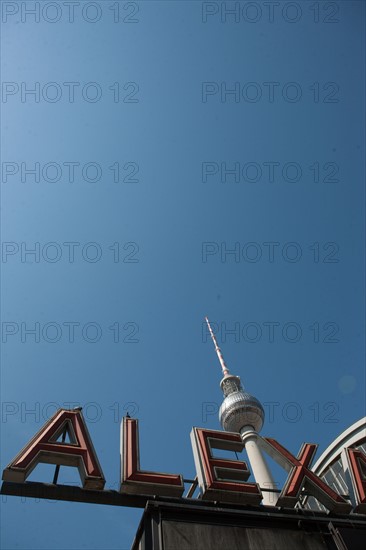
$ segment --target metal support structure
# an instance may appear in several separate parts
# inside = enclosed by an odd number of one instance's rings
[[[197,476],[193,479],[195,480],[189,480],[191,482],[191,485],[188,490],[184,498],[192,498],[193,495],[198,485],[198,478]],[[184,481],[188,481],[188,480],[184,480]]]
[[[60,467],[60,465],[56,465],[53,481],[53,484],[56,485],[57,483]],[[65,425],[65,427],[63,431],[61,443],[65,443],[67,432],[67,425]]]

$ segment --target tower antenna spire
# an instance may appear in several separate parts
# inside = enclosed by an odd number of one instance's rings
[[[224,376],[226,376],[230,374],[229,370],[226,365],[220,348],[218,345],[214,334],[207,316],[205,318],[209,331],[214,344],[215,350],[217,354],[222,370]]]

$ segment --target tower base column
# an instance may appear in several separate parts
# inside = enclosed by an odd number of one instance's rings
[[[258,433],[254,431],[252,427],[244,427],[240,432],[240,434],[244,443],[255,480],[262,489],[278,489],[269,469],[268,465],[257,442]],[[269,506],[275,506],[278,499],[278,494],[275,492],[267,491],[263,491],[263,504]]]

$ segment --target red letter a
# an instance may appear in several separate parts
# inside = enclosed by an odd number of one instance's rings
[[[45,463],[68,466],[74,466],[78,467],[84,489],[104,489],[105,480],[81,411],[60,409],[48,421],[7,467],[3,472],[3,480],[13,482],[24,482],[38,463]],[[65,430],[69,433],[70,443],[61,443],[56,441]]]

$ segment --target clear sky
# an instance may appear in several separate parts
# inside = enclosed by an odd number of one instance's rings
[[[303,441],[319,443],[318,455],[341,431],[365,414],[364,321],[364,71],[364,1],[226,2],[85,1],[75,2],[1,2],[2,12],[2,371],[2,470],[58,407],[82,406],[109,488],[119,488],[119,422],[127,410],[140,420],[141,465],[145,469],[195,476],[189,433],[193,426],[220,429],[216,410],[221,401],[219,364],[203,324],[207,314],[212,322],[229,368],[262,403],[268,416],[261,433],[276,438],[295,455]],[[2,539],[3,550],[126,549],[130,547],[142,510],[2,497]],[[29,479],[52,482],[54,467],[40,466]],[[61,468],[60,482],[71,483],[79,479],[73,470]],[[280,469],[275,473],[281,483],[286,478]]]

